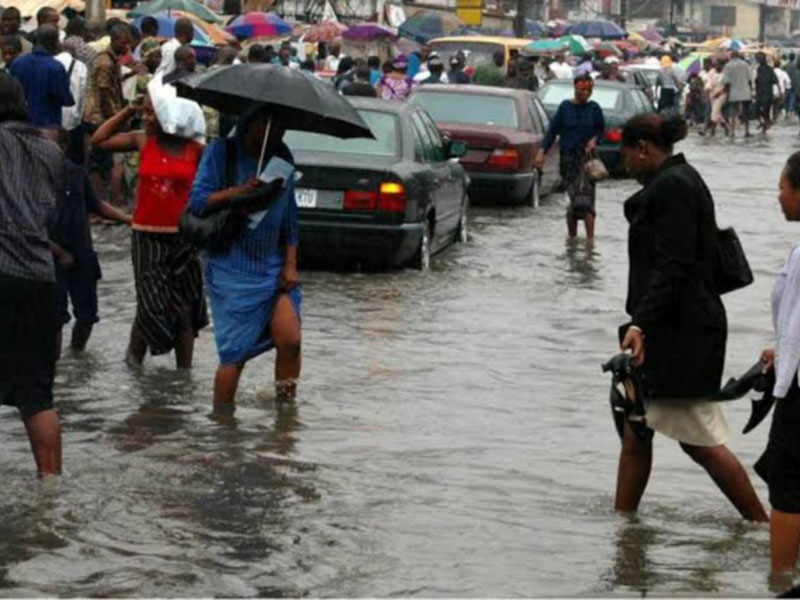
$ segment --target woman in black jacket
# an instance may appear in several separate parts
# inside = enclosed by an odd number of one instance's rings
[[[727,330],[725,310],[715,286],[718,245],[713,200],[698,172],[688,164],[682,154],[672,155],[674,144],[685,137],[688,129],[681,117],[646,114],[633,117],[623,130],[622,153],[626,168],[644,187],[625,202],[625,215],[629,223],[629,282],[626,309],[632,321],[622,329],[622,349],[631,351],[636,362],[644,369],[648,427],[680,442],[682,449],[707,471],[746,520],[767,521],[767,517],[743,466],[725,445],[729,432],[720,405],[704,400],[719,390],[724,361]],[[647,484],[652,461],[652,435],[637,433],[626,423],[618,473],[616,508],[621,511],[635,511]]]

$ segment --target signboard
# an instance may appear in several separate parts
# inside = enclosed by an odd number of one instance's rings
[[[754,0],[754,3],[758,4],[762,4],[767,6],[774,7],[794,9],[800,9],[800,0]]]
[[[482,23],[482,0],[456,0],[456,15],[468,26],[480,26]]]

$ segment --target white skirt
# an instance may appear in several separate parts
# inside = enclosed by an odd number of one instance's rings
[[[727,443],[730,436],[729,428],[719,403],[704,400],[688,399],[656,399],[648,401],[646,411],[646,424],[652,429],[666,436],[689,445],[706,447],[723,445]]]

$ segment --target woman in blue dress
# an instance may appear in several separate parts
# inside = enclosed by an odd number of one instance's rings
[[[282,180],[279,196],[266,209],[248,215],[239,235],[225,251],[206,252],[206,279],[214,322],[215,336],[220,362],[215,378],[214,403],[217,408],[232,407],[240,376],[247,361],[272,348],[276,348],[275,382],[278,401],[293,401],[301,359],[301,336],[300,315],[302,300],[297,271],[298,232],[293,159],[282,139],[285,128],[279,116],[265,109],[244,118],[235,138],[217,140],[207,148],[200,164],[191,194],[190,206],[193,213],[201,217],[207,209],[224,207],[234,199],[260,185],[257,171],[263,151],[266,179]],[[230,151],[235,153],[235,160],[226,157]]]

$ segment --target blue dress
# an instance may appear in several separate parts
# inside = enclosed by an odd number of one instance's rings
[[[214,321],[215,337],[220,363],[224,365],[242,363],[274,347],[270,334],[270,324],[276,303],[282,292],[278,289],[280,274],[286,263],[285,247],[298,245],[297,209],[294,186],[294,169],[289,151],[284,145],[274,156],[268,156],[265,163],[286,181],[282,194],[271,205],[266,213],[251,215],[239,238],[224,252],[207,252],[205,257],[206,267],[206,282]],[[191,195],[190,204],[193,213],[202,214],[207,205],[209,196],[228,187],[225,181],[225,140],[217,140],[206,149],[198,169]],[[257,162],[246,154],[240,138],[236,138],[237,164],[235,182],[239,185],[256,176]],[[302,291],[298,286],[288,294],[299,319],[301,314]]]

